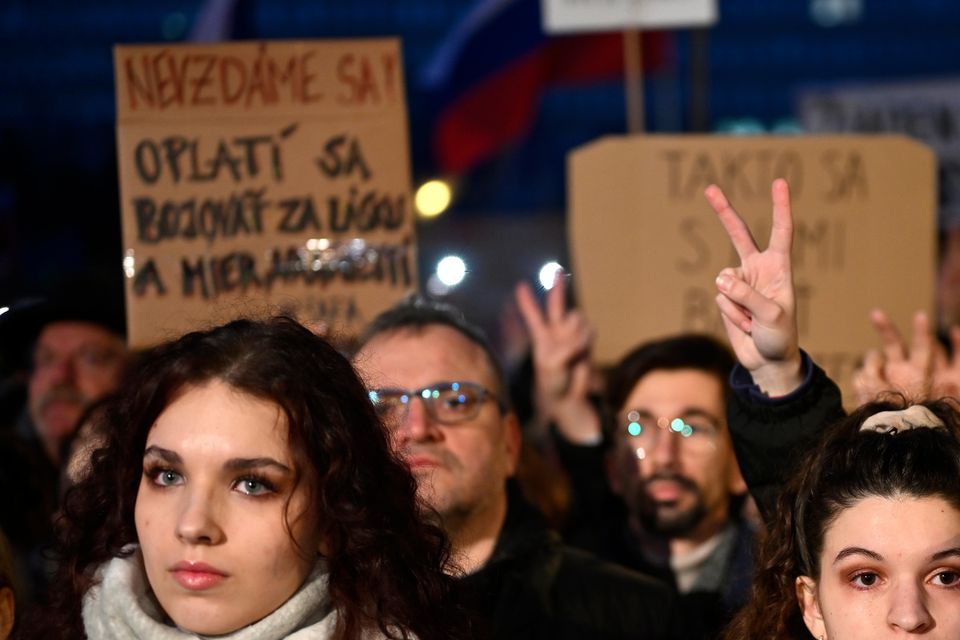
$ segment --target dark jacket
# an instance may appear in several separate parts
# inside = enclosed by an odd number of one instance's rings
[[[732,390],[727,399],[728,420],[736,456],[742,473],[764,519],[769,520],[773,514],[777,498],[784,483],[796,469],[804,453],[816,444],[818,436],[827,426],[844,416],[840,391],[834,383],[807,355],[803,353],[804,383],[789,395],[776,398],[768,398],[755,386],[748,372],[738,365],[731,375]]]
[[[504,640],[514,639],[535,640],[610,640],[632,638],[640,640],[684,637],[676,631],[673,596],[666,586],[650,578],[604,562],[592,555],[563,546],[558,535],[547,528],[541,516],[518,496],[518,492],[511,491],[508,515],[490,560],[478,571],[462,578],[459,583],[464,603],[479,615],[479,636]]]

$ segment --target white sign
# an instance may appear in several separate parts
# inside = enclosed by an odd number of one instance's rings
[[[595,31],[618,31],[630,28],[638,28],[649,30],[713,25],[717,19],[716,0],[542,0],[543,29],[548,33],[554,34]]]

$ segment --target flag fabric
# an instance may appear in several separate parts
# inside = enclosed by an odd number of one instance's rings
[[[495,154],[505,146],[523,137],[535,120],[543,92],[551,86],[608,81],[623,75],[623,38],[621,33],[549,36],[542,31],[540,0],[479,0],[441,45],[421,74],[422,87],[432,93],[439,108],[433,131],[433,149],[438,168],[444,173],[464,173]],[[664,66],[667,55],[666,32],[644,33],[644,67],[649,70]]]

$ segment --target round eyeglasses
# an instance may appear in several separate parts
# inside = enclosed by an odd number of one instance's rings
[[[706,417],[668,418],[664,417],[654,418],[647,414],[634,409],[621,416],[620,422],[625,424],[625,429],[632,445],[645,452],[655,447],[662,437],[674,437],[678,446],[693,453],[705,452],[715,449],[720,430],[717,425]]]
[[[501,413],[506,412],[506,407],[495,394],[478,383],[468,382],[438,382],[423,388],[412,390],[393,388],[378,388],[369,391],[369,397],[379,415],[390,426],[400,426],[406,419],[410,404],[417,397],[423,402],[425,411],[431,420],[443,425],[456,425],[470,420],[476,417],[487,400],[495,401]]]

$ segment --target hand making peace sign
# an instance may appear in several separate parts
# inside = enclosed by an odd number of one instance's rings
[[[705,195],[721,221],[740,259],[740,266],[723,269],[717,277],[718,294],[716,298],[729,339],[739,361],[751,374],[756,384],[768,395],[786,395],[801,383],[801,358],[799,349],[791,255],[793,227],[789,188],[785,180],[777,179],[772,183],[773,221],[769,244],[765,250],[760,251],[746,224],[732,207],[719,187],[712,185],[706,189]]]

